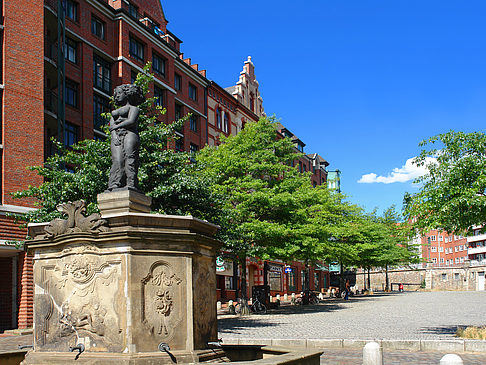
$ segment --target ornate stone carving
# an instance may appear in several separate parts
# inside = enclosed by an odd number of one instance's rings
[[[196,286],[196,295],[199,299],[198,305],[195,309],[195,323],[198,329],[198,332],[201,338],[210,338],[213,327],[216,320],[212,314],[215,306],[212,300],[213,296],[212,295],[216,286],[215,277],[215,268],[209,260],[201,260],[195,266],[194,275]]]
[[[67,216],[67,219],[61,219],[57,218],[51,221],[45,228],[46,238],[52,238],[61,234],[83,232],[96,234],[97,233],[109,231],[106,220],[102,219],[100,215],[97,212],[86,217],[84,214],[86,213],[86,203],[82,200],[78,201],[65,203],[57,205],[57,210]]]
[[[90,336],[101,352],[113,343],[120,344],[119,316],[114,307],[113,302],[118,294],[119,284],[117,280],[121,259],[115,259],[108,260],[94,252],[92,253],[70,253],[60,259],[55,266],[49,265],[41,268],[42,278],[42,285],[36,285],[36,308],[42,307],[41,311],[49,314],[37,321],[42,324],[37,336],[41,344],[54,349],[60,342],[65,343],[73,340],[73,336],[77,338]],[[73,252],[79,251],[83,247],[75,247],[64,251]],[[49,333],[49,338],[45,335]]]
[[[161,261],[157,261],[151,267],[148,275],[142,279],[142,321],[150,331],[151,333],[162,337],[168,339],[172,337],[177,326],[181,319],[182,314],[181,291],[180,293],[182,280],[177,276],[173,269],[167,262]]]

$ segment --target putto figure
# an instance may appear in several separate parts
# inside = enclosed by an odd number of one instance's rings
[[[139,191],[138,184],[139,155],[140,139],[138,132],[138,122],[140,111],[138,107],[144,100],[142,89],[138,86],[131,84],[124,84],[114,88],[114,99],[116,104],[120,106],[118,109],[112,111],[109,128],[111,135],[112,168],[111,167],[107,191],[112,191],[128,189]]]

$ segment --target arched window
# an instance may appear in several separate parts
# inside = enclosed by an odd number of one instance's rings
[[[224,133],[228,133],[229,132],[229,128],[230,120],[229,115],[230,114],[226,113],[224,115],[223,131]]]
[[[220,129],[221,129],[222,121],[221,109],[218,107],[216,110],[216,127]]]

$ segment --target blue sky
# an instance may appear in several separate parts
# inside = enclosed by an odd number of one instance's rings
[[[370,211],[376,206],[380,211],[393,204],[401,208],[404,191],[417,191],[410,181],[394,182],[416,173],[408,160],[419,153],[418,143],[423,139],[451,129],[465,131],[484,131],[486,124],[486,1],[384,0],[310,0],[299,3],[294,1],[210,1],[162,1],[169,29],[183,40],[182,51],[203,69],[208,69],[208,77],[224,87],[235,84],[247,56],[251,54],[266,113],[276,115],[284,125],[306,143],[305,153],[318,153],[330,162],[329,170],[342,170],[342,189],[351,201]]]

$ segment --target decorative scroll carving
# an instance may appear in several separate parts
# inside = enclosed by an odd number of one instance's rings
[[[44,229],[46,233],[45,238],[51,238],[63,234],[70,233],[85,232],[94,234],[108,231],[107,221],[101,218],[101,217],[97,212],[86,217],[84,214],[86,213],[86,204],[82,199],[77,201],[60,204],[56,207],[58,211],[67,216],[67,219],[61,219],[57,218],[51,221]]]
[[[176,274],[170,265],[162,260],[154,263],[151,267],[148,275],[142,279],[142,321],[150,331],[152,333],[167,339],[172,337],[175,329],[182,318],[181,294],[180,292],[182,280]]]
[[[209,338],[215,324],[216,318],[213,318],[214,303],[212,301],[212,294],[216,286],[215,277],[215,269],[210,262],[204,262],[202,259],[195,267],[194,277],[196,278],[195,284],[198,301],[195,310],[197,313],[195,317],[199,335],[203,338]]]

